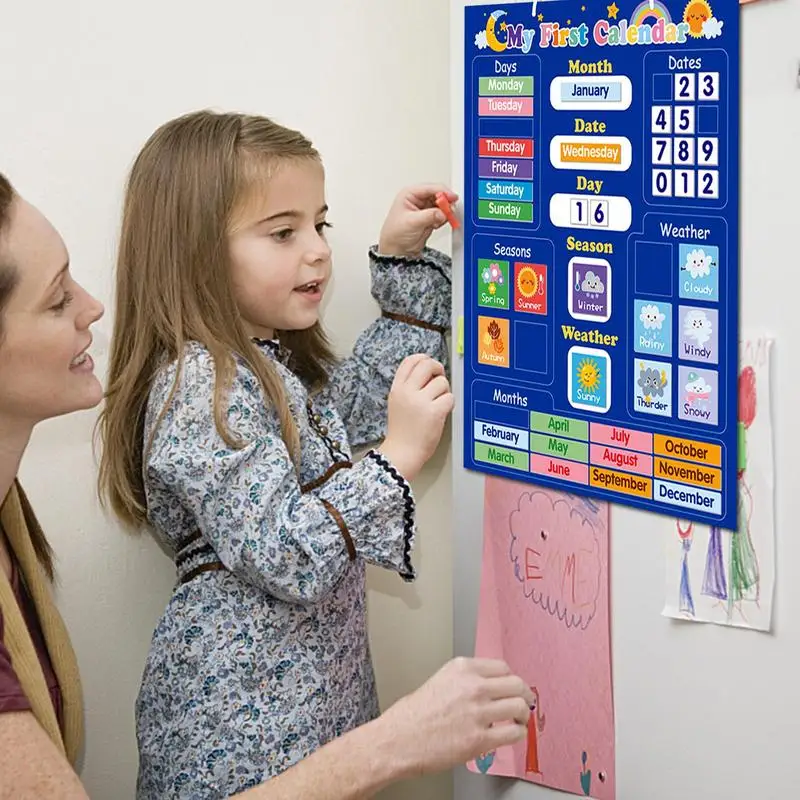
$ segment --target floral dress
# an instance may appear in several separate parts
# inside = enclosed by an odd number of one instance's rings
[[[385,257],[369,250],[373,294],[383,313],[358,339],[352,355],[333,369],[326,389],[311,396],[291,368],[291,354],[274,342],[258,343],[283,378],[300,435],[300,466],[296,469],[281,438],[277,414],[266,402],[255,375],[240,361],[226,405],[230,429],[246,443],[240,450],[229,447],[216,431],[213,413],[214,363],[207,349],[196,343],[188,344],[180,384],[156,432],[144,468],[148,515],[155,534],[173,550],[179,582],[153,635],[136,707],[139,760],[138,800],[227,797],[275,776],[341,734],[375,717],[379,711],[367,634],[365,564],[379,565],[411,580],[415,577],[410,558],[415,534],[415,505],[410,485],[380,453],[372,451],[352,462],[352,448],[377,443],[385,434],[387,397],[398,364],[408,355],[423,351],[447,364],[445,333],[450,323],[450,259],[427,247],[419,259]],[[144,434],[146,443],[173,386],[175,363],[157,373],[150,392]]]

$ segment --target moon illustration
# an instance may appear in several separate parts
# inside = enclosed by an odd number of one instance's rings
[[[506,42],[500,42],[496,36],[495,27],[498,20],[507,14],[504,10],[499,10],[493,12],[489,17],[486,24],[486,40],[489,47],[496,52],[501,52],[505,50],[507,45]]]

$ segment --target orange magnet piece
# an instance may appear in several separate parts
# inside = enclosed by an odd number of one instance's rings
[[[439,191],[435,196],[435,202],[439,209],[443,212],[449,223],[454,229],[459,229],[460,224],[453,212],[450,204],[445,193]]]

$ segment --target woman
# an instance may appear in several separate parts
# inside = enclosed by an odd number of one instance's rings
[[[15,193],[6,178],[0,174],[0,498],[5,498],[0,509],[0,796],[18,799],[43,797],[68,800],[88,797],[72,767],[82,745],[82,700],[76,660],[66,630],[50,595],[49,581],[53,575],[52,552],[16,477],[32,428],[42,420],[97,406],[102,398],[102,387],[93,372],[90,326],[103,315],[103,307],[71,278],[66,248],[57,232],[41,213]],[[398,702],[377,719],[328,744],[279,777],[240,795],[248,800],[278,800],[301,797],[310,800],[343,800],[367,797],[399,779],[445,769],[525,737],[531,692],[503,663],[456,658],[417,691]]]

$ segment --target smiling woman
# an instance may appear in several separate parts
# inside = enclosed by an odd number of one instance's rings
[[[70,275],[66,248],[57,231],[39,211],[22,198],[13,194],[6,179],[0,189],[8,221],[3,237],[3,259],[0,263],[0,303],[3,307],[2,342],[0,349],[0,376],[9,378],[0,380],[0,420],[13,422],[18,437],[26,436],[37,422],[74,411],[95,407],[102,398],[102,386],[93,373],[93,362],[87,351],[92,339],[89,327],[103,315],[103,306],[87,293]]]

